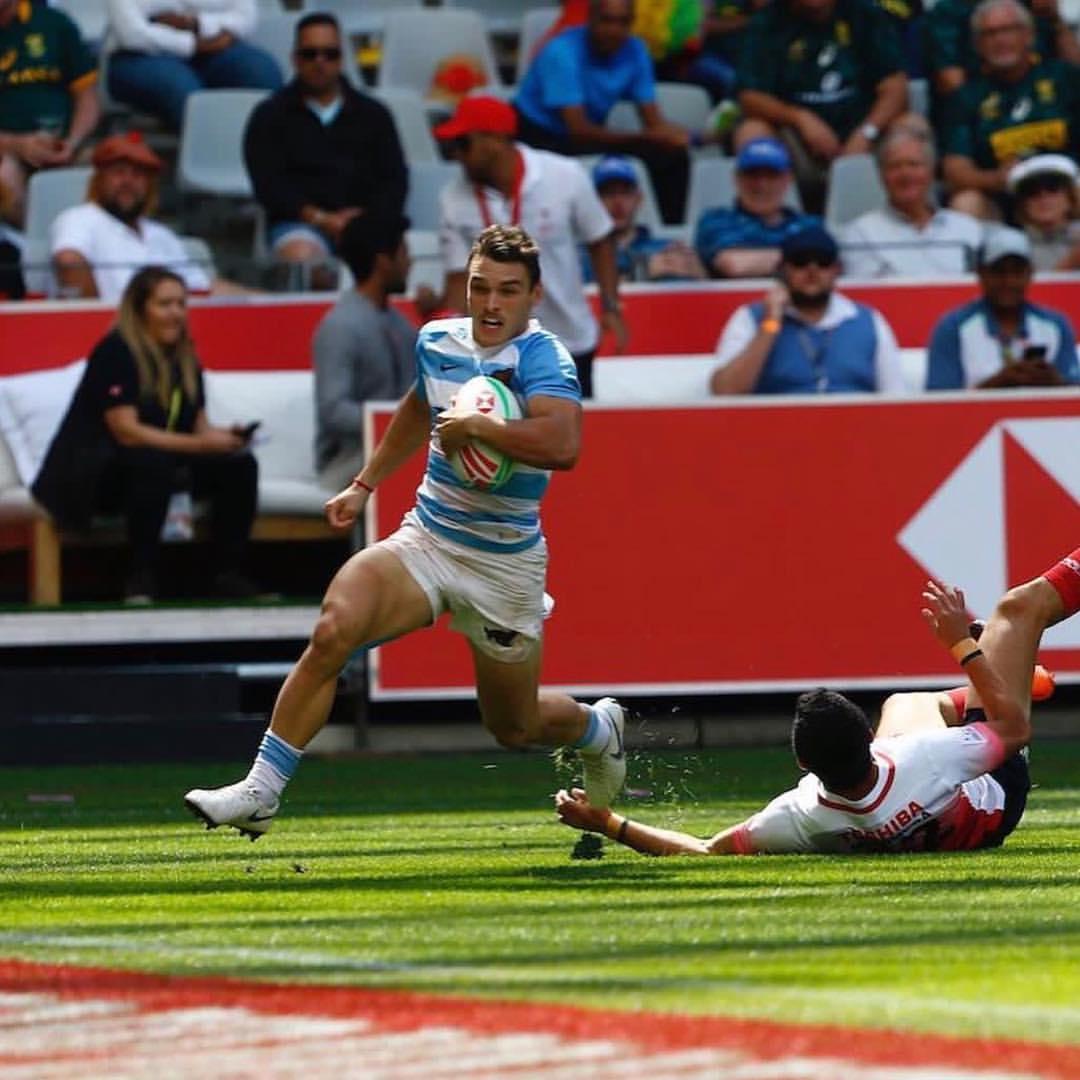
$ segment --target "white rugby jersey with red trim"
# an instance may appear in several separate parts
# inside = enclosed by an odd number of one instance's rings
[[[988,773],[1004,762],[1004,748],[1000,737],[983,722],[963,726],[876,740],[870,746],[879,773],[874,787],[862,800],[847,800],[828,791],[814,774],[807,774],[796,787],[778,796],[737,830],[734,840],[737,853],[864,852],[973,849],[982,846],[1001,823],[1006,799],[1002,786]]]

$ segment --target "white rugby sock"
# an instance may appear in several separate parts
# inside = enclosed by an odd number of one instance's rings
[[[585,731],[582,736],[573,746],[586,754],[600,754],[606,749],[614,733],[611,721],[606,713],[592,706],[586,706],[589,713],[589,719]]]
[[[246,780],[258,789],[260,795],[265,793],[273,799],[280,797],[286,785],[296,769],[302,756],[302,751],[294,747],[269,730],[264,735],[258,753]]]

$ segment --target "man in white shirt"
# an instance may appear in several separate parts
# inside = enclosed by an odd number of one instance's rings
[[[974,256],[982,241],[982,224],[968,214],[935,206],[932,190],[935,170],[935,151],[929,139],[902,127],[885,136],[876,149],[878,168],[888,201],[884,208],[863,213],[847,227],[841,239],[845,276],[863,278],[952,276],[969,273],[974,264]]]
[[[156,114],[173,132],[182,130],[186,98],[202,89],[244,88],[274,91],[282,86],[282,72],[271,54],[245,40],[254,31],[258,16],[256,0],[108,0],[109,28],[112,47],[108,67],[108,88],[112,97],[141,111]]]
[[[441,298],[426,289],[417,297],[426,316],[441,308],[456,312],[464,309],[466,268],[472,244],[483,229],[492,224],[521,225],[540,245],[544,292],[535,312],[543,325],[563,341],[576,363],[583,396],[592,396],[591,369],[600,334],[584,291],[578,244],[586,246],[600,294],[603,330],[613,332],[620,352],[625,346],[627,337],[619,296],[612,222],[583,166],[570,158],[515,143],[517,116],[509,105],[493,97],[465,97],[452,118],[434,130],[438,139],[451,145],[463,172],[441,192],[440,246],[446,277]]]
[[[891,853],[932,850],[973,850],[1001,845],[1022,818],[1030,785],[1025,749],[1031,737],[1030,712],[1037,652],[1044,630],[1080,611],[1080,549],[1076,549],[1042,575],[1006,592],[976,642],[962,591],[928,582],[923,595],[922,617],[968,678],[967,686],[949,692],[895,694],[886,701],[875,737],[864,712],[840,693],[819,689],[799,697],[792,732],[792,750],[806,777],[757,813],[707,839],[645,825],[592,805],[582,790],[560,791],[554,798],[559,816],[571,827],[598,832],[645,854],[745,855],[759,853]]]
[[[50,248],[59,295],[66,297],[99,298],[116,304],[130,279],[144,265],[163,265],[182,276],[190,292],[223,293],[242,291],[228,282],[212,279],[206,268],[190,259],[179,237],[172,230],[148,217],[156,206],[157,178],[163,164],[155,153],[134,133],[109,137],[96,147],[92,160],[95,169],[89,184],[86,202],[59,213],[50,231]]]

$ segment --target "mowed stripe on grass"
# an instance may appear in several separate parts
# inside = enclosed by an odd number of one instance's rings
[[[650,860],[609,845],[601,861],[571,861],[575,834],[555,823],[548,796],[557,781],[544,757],[523,755],[305,762],[272,832],[255,845],[223,831],[203,832],[179,804],[184,789],[232,779],[240,766],[6,770],[0,784],[0,954],[28,961],[282,982],[291,981],[681,1015],[715,1016],[1080,1045],[1080,742],[1037,746],[1031,810],[1018,833],[998,852],[900,857],[808,857]],[[793,777],[789,753],[770,750],[638,757],[631,765],[632,784],[653,789],[659,798],[632,804],[632,816],[704,835],[749,813]]]
[[[723,1075],[728,1080],[938,1080],[1067,1080],[1080,1076],[1080,1048],[1002,1040],[970,1040],[816,1026],[494,1002],[392,991],[250,983],[235,980],[175,978],[99,969],[0,961],[0,1070],[6,1080],[46,1080],[94,1076],[159,1077],[163,1066],[170,1075],[351,1075],[371,1078],[527,1075],[534,1078],[565,1076],[568,1069],[582,1070],[593,1080],[622,1077],[713,1078]]]

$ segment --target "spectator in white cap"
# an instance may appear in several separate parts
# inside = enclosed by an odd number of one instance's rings
[[[990,231],[980,252],[978,273],[982,297],[943,315],[933,332],[928,352],[927,390],[988,388],[1042,387],[1080,383],[1074,330],[1065,314],[1032,304],[1026,297],[1032,277],[1031,245],[1025,234],[1015,229],[1002,227]]]
[[[744,144],[737,155],[735,167],[736,200],[734,207],[715,207],[704,212],[696,225],[694,245],[701,260],[714,277],[760,277],[775,273],[780,261],[780,248],[786,238],[810,225],[821,225],[820,219],[800,212],[785,204],[793,179],[790,155],[782,142],[773,138],[756,138]]]
[[[614,223],[613,236],[619,280],[630,281],[702,279],[706,275],[695,252],[682,242],[654,236],[650,228],[637,220],[644,198],[634,164],[622,155],[609,155],[600,159],[592,170],[592,179],[597,195]],[[581,247],[582,271],[586,284],[594,281],[591,257],[587,248]]]
[[[921,277],[965,274],[973,268],[975,254],[982,240],[982,223],[968,214],[937,206],[933,192],[935,153],[932,141],[921,133],[905,128],[895,128],[876,146],[876,161],[888,202],[883,208],[865,212],[848,225],[841,239],[845,275],[860,278]]]
[[[1080,228],[1077,186],[1080,170],[1071,158],[1060,154],[1041,154],[1027,159],[1011,168],[1007,180],[1008,190],[1013,197],[1013,212],[1016,223],[1023,229],[1031,244],[1033,264],[1035,271],[1080,269]]]

